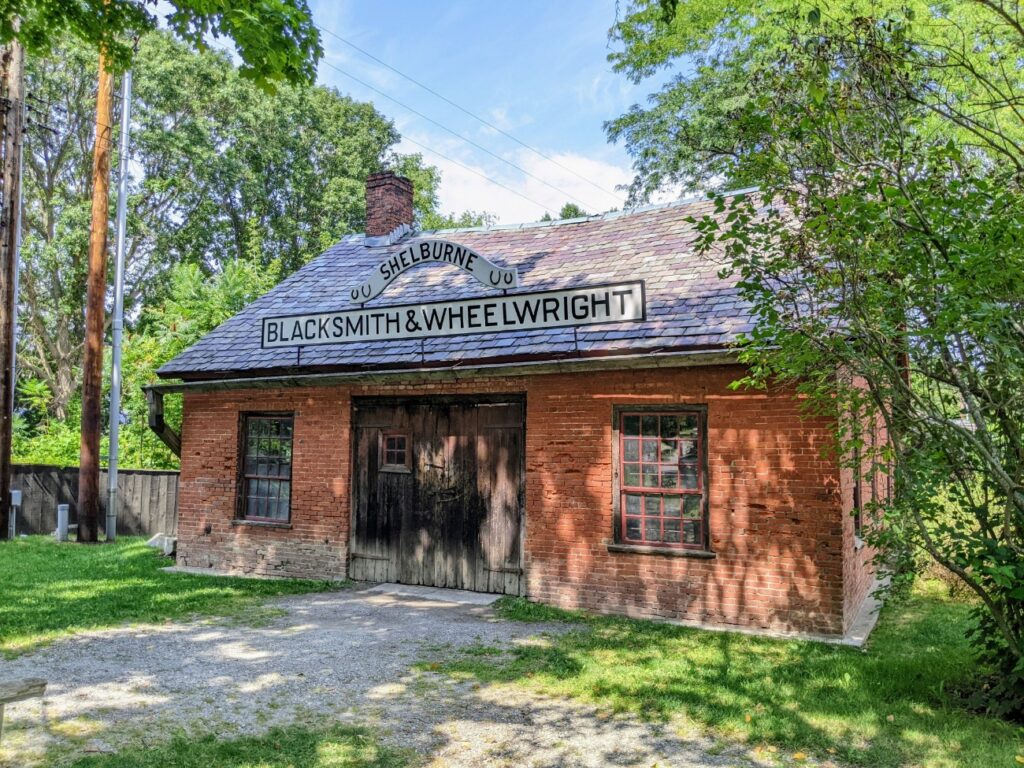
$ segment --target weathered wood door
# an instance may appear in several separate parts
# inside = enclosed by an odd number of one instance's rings
[[[521,588],[521,534],[523,487],[524,409],[522,401],[485,402],[448,399],[424,399],[388,401],[366,399],[354,404],[353,528],[350,576],[354,579],[405,583],[519,595]]]

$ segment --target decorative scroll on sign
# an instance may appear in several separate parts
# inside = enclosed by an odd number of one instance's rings
[[[457,300],[365,308],[355,310],[263,318],[260,340],[263,348],[271,348],[351,342],[429,338],[466,334],[505,332],[641,321],[646,319],[644,281],[622,283]]]
[[[381,294],[389,284],[406,271],[417,265],[425,263],[442,263],[454,265],[469,273],[483,285],[496,289],[507,289],[519,286],[517,269],[500,267],[468,247],[440,239],[425,239],[412,243],[380,263],[366,282],[351,290],[350,297],[353,303],[362,304]]]

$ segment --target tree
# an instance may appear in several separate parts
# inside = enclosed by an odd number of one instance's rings
[[[558,217],[559,220],[584,217],[591,215],[576,204],[571,202],[566,202],[560,210]],[[553,217],[549,213],[545,212],[545,214],[541,217],[540,221],[552,221]]]
[[[121,463],[125,466],[147,468],[177,468],[177,459],[148,428],[146,400],[141,387],[158,381],[155,371],[160,366],[274,286],[281,277],[281,262],[266,263],[237,259],[225,263],[221,271],[211,274],[195,263],[179,264],[168,269],[165,297],[142,310],[141,316],[124,339],[123,379],[133,384],[125,389],[122,406],[126,421],[120,432]],[[72,465],[78,457],[77,397],[69,402],[67,419],[57,419],[52,414],[49,389],[38,379],[23,379],[19,392],[22,407],[14,452],[21,462]],[[167,418],[172,423],[181,424],[181,397],[167,397]],[[109,388],[109,369],[104,381],[105,396]],[[102,452],[107,454],[108,444],[104,437]]]
[[[392,124],[369,104],[356,102],[328,88],[284,85],[268,95],[241,78],[223,52],[195,53],[163,32],[142,37],[136,59],[131,156],[134,164],[128,221],[126,313],[136,318],[144,305],[159,301],[167,289],[170,269],[177,263],[194,263],[215,274],[236,258],[281,264],[285,275],[348,233],[362,230],[365,218],[365,176],[395,162],[416,182],[417,216],[434,216],[439,175],[417,156],[395,156],[392,148],[400,139]],[[23,376],[40,380],[50,389],[49,412],[59,420],[67,418],[78,390],[90,191],[90,148],[93,114],[93,51],[70,39],[54,47],[52,57],[28,59],[28,89],[37,97],[39,124],[30,126],[25,158],[25,204],[21,303],[23,331],[18,355]]]
[[[912,566],[921,552],[956,575],[978,598],[973,640],[991,675],[986,687],[989,707],[1000,713],[1024,713],[1024,400],[1024,228],[1024,118],[1018,110],[1024,31],[1004,4],[983,1],[942,6],[850,6],[841,14],[795,5],[736,9],[710,2],[680,5],[676,16],[653,3],[635,4],[617,34],[628,46],[617,61],[634,75],[691,53],[701,65],[664,88],[649,113],[637,108],[611,129],[626,139],[637,161],[636,195],[668,179],[697,184],[757,183],[759,193],[717,198],[722,219],[701,219],[702,249],[723,259],[723,272],[735,276],[758,321],[741,352],[751,371],[742,383],[757,387],[789,382],[805,395],[810,408],[833,416],[838,454],[853,471],[865,471],[853,457],[870,450],[856,425],[877,414],[884,420],[888,441],[866,460],[872,470],[893,473],[898,494],[876,510],[867,535],[887,562],[909,553]],[[694,83],[718,77],[731,98],[729,111],[700,116],[705,96]],[[702,36],[715,29],[729,30],[721,47]],[[705,69],[716,60],[729,78]],[[673,135],[671,110],[681,116]]]
[[[208,38],[229,38],[241,59],[240,74],[267,90],[279,83],[308,84],[314,80],[316,64],[322,55],[319,33],[305,0],[168,0],[170,11],[164,18],[164,25],[180,40],[201,51],[206,49]],[[0,14],[0,44],[17,37],[31,55],[45,56],[70,36],[94,50],[103,50],[116,70],[130,67],[133,56],[132,39],[158,27],[158,17],[144,0],[61,0],[4,0]]]

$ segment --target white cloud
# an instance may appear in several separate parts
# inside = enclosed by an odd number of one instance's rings
[[[465,210],[486,211],[496,215],[501,224],[537,221],[546,211],[555,216],[566,202],[575,202],[592,214],[624,206],[626,194],[615,187],[628,184],[632,177],[630,169],[607,161],[574,153],[544,152],[554,163],[524,149],[507,155],[507,159],[537,178],[532,178],[494,160],[483,163],[460,152],[457,142],[441,142],[426,136],[409,134],[414,140],[460,162],[472,171],[406,140],[399,144],[398,151],[404,153],[422,152],[426,162],[438,167],[442,174],[439,194],[442,211],[459,213]]]

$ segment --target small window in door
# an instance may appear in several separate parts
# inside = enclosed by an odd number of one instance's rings
[[[381,469],[395,471],[409,471],[410,467],[409,442],[408,435],[401,433],[384,433],[381,439]]]

